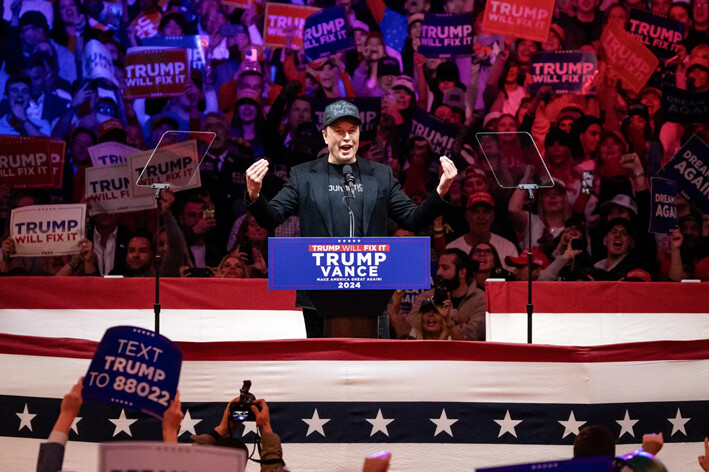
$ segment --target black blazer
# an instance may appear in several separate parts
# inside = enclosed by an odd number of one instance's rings
[[[327,191],[328,185],[328,167],[327,156],[319,159],[295,166],[291,169],[290,178],[281,191],[269,203],[261,193],[257,200],[248,205],[248,209],[260,226],[269,229],[275,228],[293,214],[299,214],[301,237],[329,237],[348,236],[334,234],[331,212]],[[446,202],[434,191],[418,206],[410,200],[388,166],[357,157],[358,164],[363,187],[363,232],[365,236],[387,236],[387,218],[392,218],[401,228],[416,232],[424,228],[441,214]]]

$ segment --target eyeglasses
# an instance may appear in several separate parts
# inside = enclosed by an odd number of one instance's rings
[[[492,256],[493,254],[492,249],[475,249],[472,254],[474,255],[481,256]]]

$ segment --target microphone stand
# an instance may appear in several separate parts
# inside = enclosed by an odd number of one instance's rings
[[[154,257],[155,271],[155,292],[154,315],[154,323],[155,327],[154,332],[159,333],[160,331],[160,316],[161,308],[159,294],[159,274],[161,262],[161,258],[156,249]],[[161,216],[161,211],[162,191],[169,188],[169,184],[153,183],[150,188],[155,189],[155,199],[157,203],[157,235],[159,236]]]
[[[528,302],[526,307],[527,315],[527,343],[531,345],[532,341],[533,306],[532,299],[532,268],[533,264],[532,247],[532,210],[534,199],[534,190],[538,189],[538,184],[519,184],[518,188],[522,190],[527,190],[528,196],[529,197],[527,210],[528,212],[528,276]]]
[[[354,189],[354,185],[348,185],[343,182],[343,189],[344,195],[343,200],[343,204],[348,211],[349,215],[349,236],[350,238],[354,237],[354,233],[355,221],[354,214],[351,208],[350,201],[348,200],[355,198]]]

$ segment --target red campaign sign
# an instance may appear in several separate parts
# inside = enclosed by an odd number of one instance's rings
[[[303,46],[303,30],[306,18],[320,9],[312,7],[282,4],[269,3],[266,4],[266,9],[263,34],[264,40],[263,47],[276,48],[281,48],[285,47],[286,32],[287,27],[294,25],[297,29],[293,38],[292,45],[293,49],[298,49]]]
[[[160,11],[152,11],[135,19],[132,24],[135,30],[135,34],[139,39],[143,39],[153,37],[159,33],[158,28],[162,18]]]
[[[54,182],[52,169],[50,142],[47,138],[4,137],[0,139],[0,185],[6,185],[11,188],[48,188],[53,186]]]
[[[552,18],[555,3],[554,0],[489,0],[486,4],[483,19],[483,31],[502,35],[509,34],[521,38],[530,39],[536,41],[546,41]]]
[[[131,48],[125,59],[125,78],[127,86],[125,98],[145,98],[178,96],[184,93],[189,71],[186,49],[159,49],[147,48]]]
[[[222,4],[228,8],[238,8],[245,9],[249,7],[253,2],[253,0],[222,0]]]
[[[66,148],[66,142],[59,140],[49,140],[49,149],[51,160],[53,183],[52,188],[61,188],[62,186]]]
[[[51,188],[61,188],[63,179],[64,165],[66,149],[66,142],[62,140],[39,137],[31,137],[17,136],[11,139],[14,140],[20,140],[26,142],[44,140],[48,143],[48,147],[50,156],[52,173],[52,183]],[[0,146],[4,144],[5,140],[0,141]]]

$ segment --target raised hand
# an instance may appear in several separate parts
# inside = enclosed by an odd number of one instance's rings
[[[457,175],[457,169],[454,164],[452,160],[445,156],[441,156],[440,159],[442,174],[441,172],[440,181],[437,190],[438,194],[442,197],[446,195],[449,189]]]
[[[265,159],[261,159],[249,167],[246,172],[247,187],[247,191],[252,202],[257,200],[259,196],[263,180],[268,171],[269,162]]]

